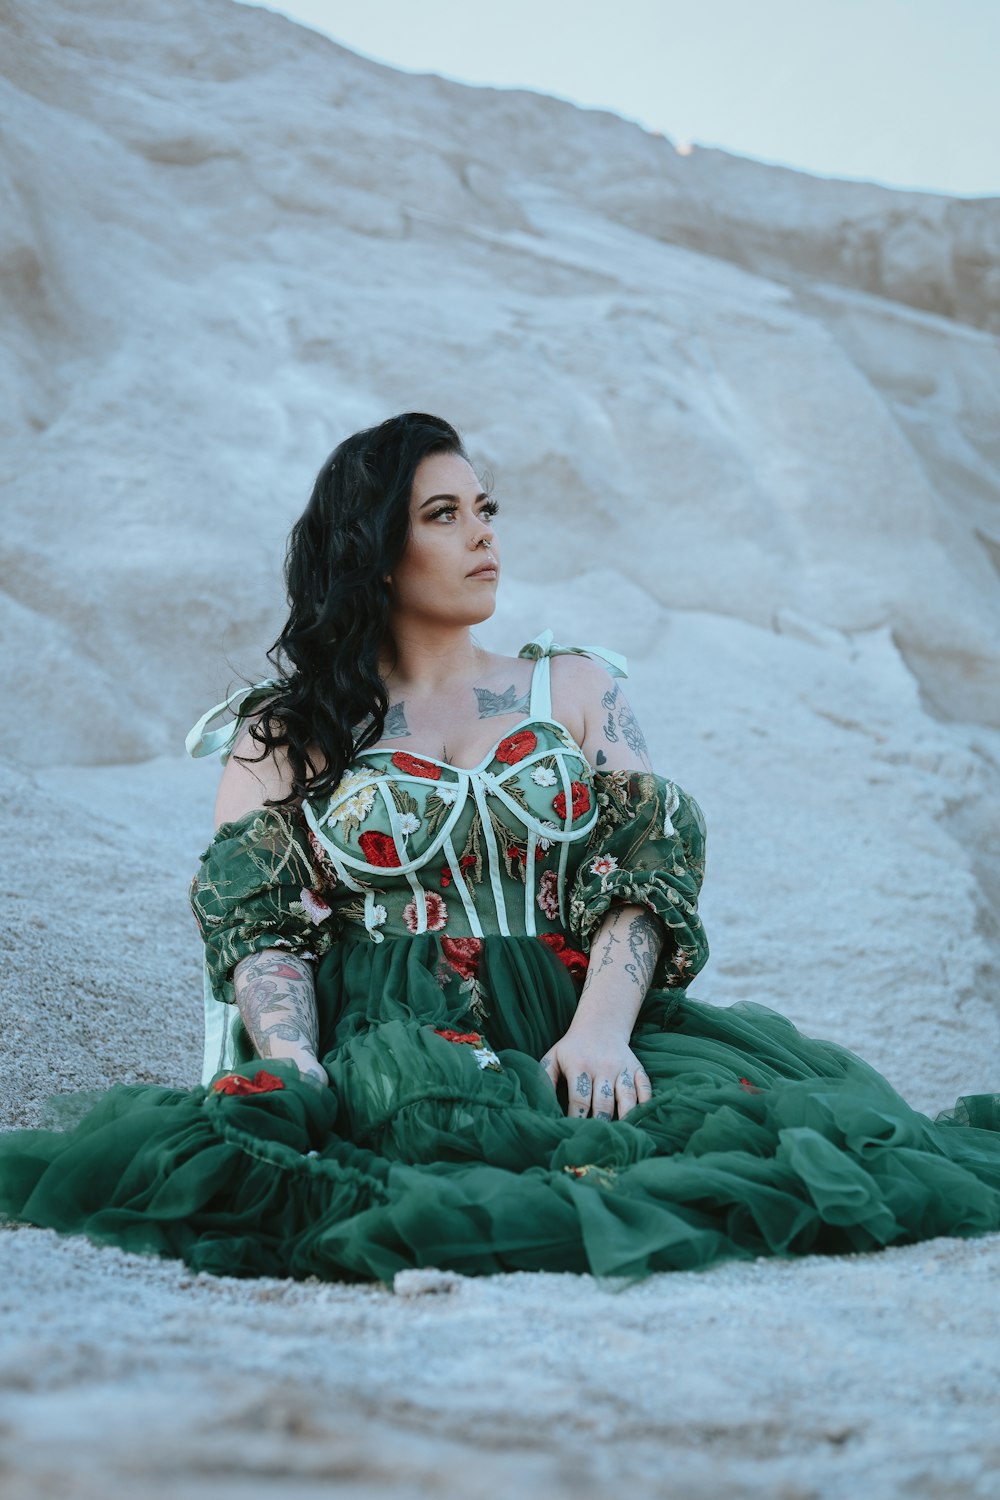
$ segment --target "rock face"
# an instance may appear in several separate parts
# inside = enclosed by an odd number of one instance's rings
[[[1000,385],[1000,205],[825,180],[705,150],[681,157],[669,141],[613,116],[530,93],[479,89],[381,67],[271,13],[216,0],[6,1],[0,50],[0,293],[5,509],[2,573],[6,753],[24,762],[119,761],[172,751],[199,707],[231,679],[222,654],[252,671],[280,621],[282,541],[325,454],[352,429],[411,406],[443,413],[458,424],[505,499],[506,576],[542,585],[601,563],[615,574],[614,611],[657,605],[722,613],[768,629],[784,610],[847,633],[888,627],[932,714],[1000,724],[1000,633],[997,402]]]

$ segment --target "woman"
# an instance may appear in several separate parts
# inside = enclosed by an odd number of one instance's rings
[[[806,1037],[763,1005],[705,1006],[684,992],[709,955],[696,904],[704,868],[704,820],[695,799],[653,771],[639,726],[617,682],[625,661],[607,649],[557,646],[546,631],[510,658],[481,650],[469,632],[494,611],[501,562],[494,500],[482,489],[455,430],[437,417],[408,412],[345,440],[323,466],[287,553],[290,617],[270,656],[281,674],[242,695],[234,725],[208,733],[212,710],[188,737],[193,753],[223,753],[215,832],[191,888],[204,943],[214,1051],[205,1086],[187,1091],[142,1086],[112,1089],[73,1132],[20,1132],[0,1142],[0,1208],[19,1219],[183,1259],[210,1272],[388,1280],[406,1265],[440,1265],[471,1273],[534,1268],[635,1276],[732,1257],[867,1249],[940,1234],[970,1235],[1000,1228],[1000,1095],[972,1096],[933,1122],[909,1108],[874,1070],[836,1044]]]

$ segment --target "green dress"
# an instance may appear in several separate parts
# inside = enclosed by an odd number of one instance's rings
[[[1000,1095],[970,1095],[934,1120],[910,1108],[878,1073],[841,1045],[808,1037],[764,1004],[707,1005],[686,993],[709,953],[697,906],[705,859],[705,821],[696,800],[673,782],[645,771],[594,771],[550,707],[549,660],[558,651],[589,650],[625,676],[624,659],[600,649],[557,646],[547,631],[520,651],[535,661],[528,715],[473,770],[386,748],[359,753],[334,795],[298,810],[260,810],[220,827],[201,860],[190,896],[206,944],[206,1081],[191,1089],[121,1084],[100,1097],[80,1123],[66,1131],[16,1131],[0,1138],[0,1214],[127,1248],[181,1258],[196,1271],[388,1282],[403,1267],[435,1266],[472,1274],[532,1269],[627,1277],[706,1265],[720,1258],[868,1250],[940,1235],[970,1236],[1000,1229]],[[570,1026],[596,931],[612,903],[640,903],[659,917],[667,937],[630,1041],[653,1084],[653,1097],[622,1120],[568,1118],[537,1060]],[[231,970],[248,953],[275,947],[315,957],[321,1056],[331,1087],[303,1081],[290,1063],[253,1060],[233,1000]],[[205,718],[189,736],[189,749],[228,751],[236,726],[208,734]],[[269,691],[264,683],[242,700],[242,717]]]

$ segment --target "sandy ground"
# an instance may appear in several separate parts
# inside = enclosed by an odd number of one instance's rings
[[[870,1256],[737,1263],[620,1287],[586,1277],[520,1273],[479,1279],[421,1270],[398,1274],[393,1288],[193,1278],[182,1268],[23,1229],[3,1238],[2,1466],[5,1499],[155,1497],[339,1494],[381,1500],[431,1496],[468,1500],[503,1495],[598,1497],[623,1494],[775,1500],[994,1497],[1000,1484],[1000,1331],[996,1314],[1000,1239],[940,1240]]]

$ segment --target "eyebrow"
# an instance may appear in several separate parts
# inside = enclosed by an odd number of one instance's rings
[[[446,500],[453,501],[460,503],[461,497],[454,494],[438,494],[427,498],[421,502],[419,509],[421,510],[434,501]],[[474,503],[480,500],[491,498],[485,492],[480,492],[475,498]]]

